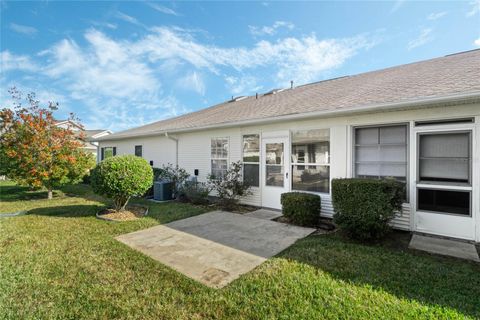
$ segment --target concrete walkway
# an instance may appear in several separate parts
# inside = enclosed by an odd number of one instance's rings
[[[458,258],[480,262],[480,259],[478,253],[474,244],[456,240],[440,238],[436,237],[429,236],[425,236],[414,234],[409,245],[409,248],[419,250],[426,251],[431,253],[455,257]]]
[[[282,212],[273,210],[265,209],[264,210],[263,208],[258,210],[250,212],[244,214],[244,216],[257,218],[259,219],[272,220],[278,218],[282,216]]]
[[[189,218],[119,236],[116,239],[174,269],[206,285],[216,288],[220,288],[264,262],[268,258],[274,256],[290,246],[296,241],[312,233],[316,229],[299,227],[262,219],[226,212],[216,211]]]

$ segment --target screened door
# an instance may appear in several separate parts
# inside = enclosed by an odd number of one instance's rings
[[[280,199],[282,193],[289,191],[289,168],[288,159],[289,151],[288,138],[267,138],[262,140],[262,204],[263,207],[279,209],[281,208]]]
[[[474,224],[473,220],[472,197],[473,186],[472,181],[472,131],[449,131],[417,132],[417,164],[416,207],[415,224],[418,231],[468,239],[474,239]]]

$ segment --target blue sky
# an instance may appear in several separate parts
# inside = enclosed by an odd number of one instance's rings
[[[436,57],[480,47],[480,0],[443,2],[394,1],[308,2],[71,2],[66,1],[18,2],[1,1],[1,88],[0,97],[3,107],[11,104],[7,90],[13,85],[25,92],[34,91],[41,101],[58,101],[61,105],[56,117],[61,118],[73,111],[90,129],[104,128],[117,131],[207,107],[240,95],[250,95],[289,86],[291,79],[297,85]]]

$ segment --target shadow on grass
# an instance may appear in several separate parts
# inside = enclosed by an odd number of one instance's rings
[[[361,286],[369,286],[383,290],[401,298],[411,299],[427,305],[436,305],[451,308],[474,318],[480,318],[480,264],[455,259],[436,256],[405,250],[394,249],[389,245],[365,245],[349,241],[337,235],[328,235],[324,236],[312,236],[302,240],[283,252],[280,256],[310,265],[339,279]]]
[[[47,190],[32,190],[30,187],[14,185],[9,185],[5,186],[0,186],[0,200],[2,201],[9,202],[30,200],[34,200],[47,199]],[[64,193],[61,191],[55,190],[53,194],[56,198],[64,196]]]
[[[95,216],[96,212],[97,212],[106,206],[100,205],[76,205],[54,206],[39,208],[35,208],[28,211],[26,215],[34,215],[62,217],[76,217],[74,218],[82,217]]]

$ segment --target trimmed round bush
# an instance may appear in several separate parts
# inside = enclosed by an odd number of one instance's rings
[[[349,179],[332,179],[332,201],[335,213],[334,216],[334,222],[351,237],[360,240],[369,240],[383,238],[390,229],[389,223],[394,216],[396,211],[401,209],[401,205],[405,196],[405,184],[392,179],[386,179],[380,180],[351,178]]]
[[[282,214],[293,223],[304,226],[313,226],[318,222],[320,214],[321,206],[321,200],[320,196],[314,194],[298,192],[290,192],[281,194]]]
[[[91,172],[91,184],[94,192],[108,197],[113,199],[115,210],[119,211],[124,210],[130,198],[134,196],[141,196],[152,186],[153,178],[153,170],[145,159],[132,155],[124,155],[111,157],[99,163]]]

